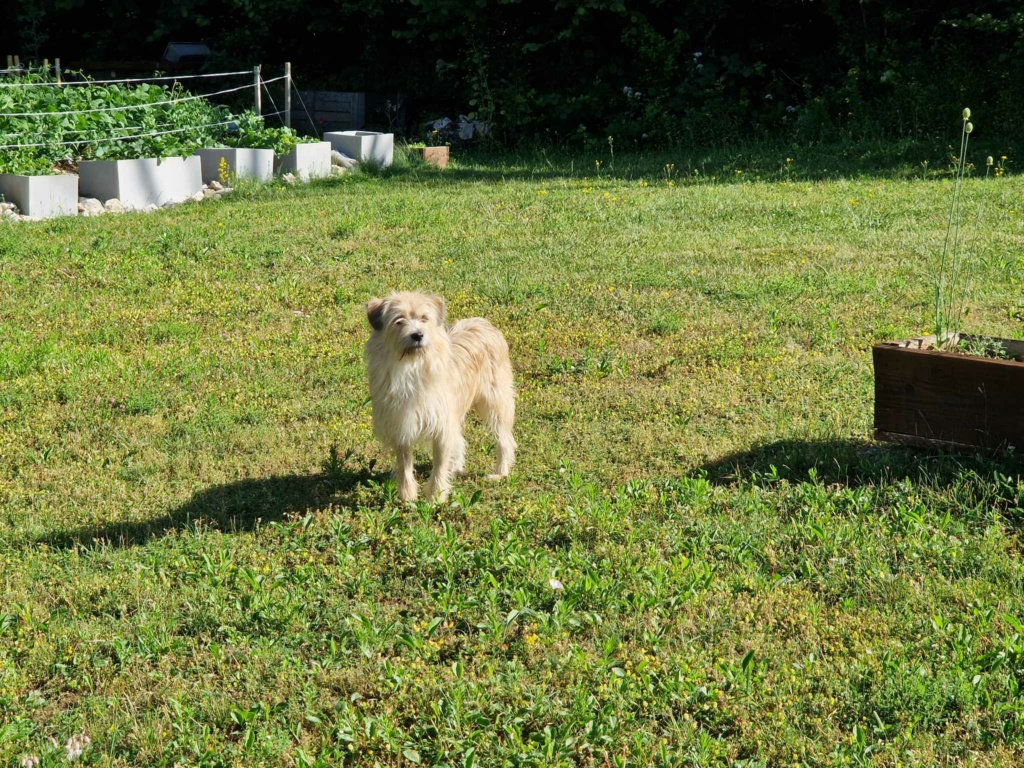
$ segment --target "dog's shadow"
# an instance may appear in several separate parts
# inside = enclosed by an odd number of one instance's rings
[[[148,520],[119,522],[55,532],[37,539],[35,543],[57,549],[137,546],[187,528],[210,528],[232,532],[253,530],[262,523],[277,521],[312,510],[322,509],[328,505],[348,506],[353,502],[345,497],[363,486],[382,485],[390,475],[378,470],[373,460],[352,467],[347,454],[343,459],[333,450],[319,473],[282,475],[263,478],[245,479],[203,489],[165,515]]]

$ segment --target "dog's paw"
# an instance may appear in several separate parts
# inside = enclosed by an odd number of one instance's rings
[[[424,496],[427,501],[431,503],[438,504],[447,501],[449,493],[449,489],[435,487],[432,483],[428,483],[424,493]]]
[[[492,482],[502,480],[508,477],[508,473],[501,474],[499,473],[492,473],[485,476],[485,479]]]

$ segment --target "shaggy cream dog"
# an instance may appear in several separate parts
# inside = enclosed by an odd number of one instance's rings
[[[394,293],[383,299],[373,298],[365,308],[373,330],[365,349],[372,403],[374,432],[379,440],[396,455],[395,476],[399,498],[408,502],[417,499],[417,489],[413,466],[414,448],[424,443],[433,447],[433,467],[425,492],[427,499],[444,501],[450,489],[452,475],[463,472],[466,446],[462,432],[465,415],[473,408],[496,439],[496,465],[491,480],[508,476],[513,463],[516,444],[512,432],[515,408],[513,381],[508,346],[501,332],[481,317],[461,320],[449,328],[445,326],[445,304],[441,297],[414,293]]]

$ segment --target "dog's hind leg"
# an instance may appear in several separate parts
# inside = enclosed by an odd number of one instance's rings
[[[415,501],[417,497],[417,485],[414,473],[414,455],[413,446],[401,446],[396,449],[396,462],[394,472],[394,476],[397,488],[397,492],[400,499],[407,502]]]
[[[477,413],[494,436],[496,459],[494,471],[488,478],[492,480],[504,478],[509,475],[514,462],[517,445],[512,432],[515,415],[515,401],[513,392],[510,385],[506,391],[493,390],[481,396],[475,405]]]

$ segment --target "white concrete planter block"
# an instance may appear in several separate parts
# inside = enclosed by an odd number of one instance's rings
[[[151,205],[161,206],[170,203],[182,202],[203,190],[202,163],[200,157],[194,155],[186,158],[176,157],[160,159],[117,160],[111,161],[84,161],[79,164],[80,195],[101,200],[119,199],[126,209],[143,209]]]
[[[78,196],[79,180],[77,176],[68,174],[32,176],[9,174],[0,174],[0,194],[6,202],[15,203],[21,214],[38,218],[50,218],[60,216],[78,214]]]
[[[213,181],[220,181],[220,163],[223,158],[233,179],[255,179],[261,181],[268,181],[273,177],[274,163],[274,152],[270,149],[236,148],[211,148],[197,150],[194,154],[201,158],[203,183],[207,184]]]
[[[331,175],[331,143],[326,141],[311,143],[296,144],[292,150],[278,159],[278,173],[292,173],[303,181],[308,181],[312,178],[325,177]]]
[[[383,167],[389,167],[393,163],[394,143],[394,134],[365,131],[340,131],[324,133],[324,139],[332,144],[332,148],[362,163],[366,162]]]

